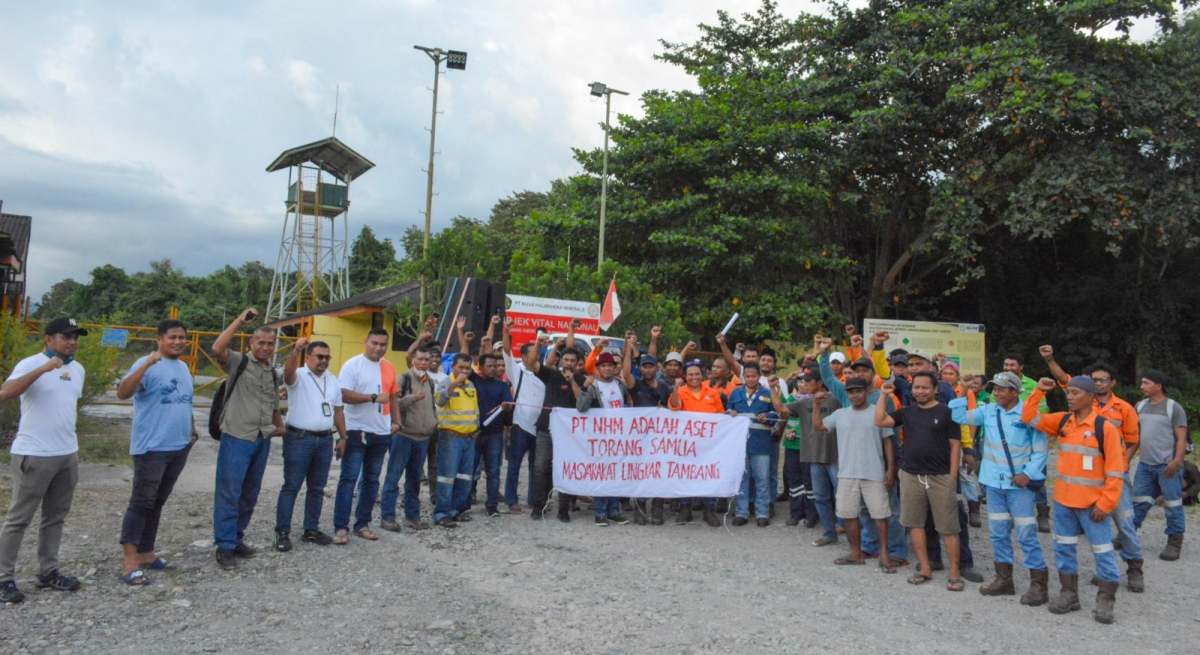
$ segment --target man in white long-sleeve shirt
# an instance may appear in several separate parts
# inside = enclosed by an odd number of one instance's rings
[[[509,382],[513,387],[513,395],[515,404],[508,456],[508,466],[505,479],[505,503],[512,514],[522,513],[518,495],[520,469],[524,459],[528,457],[531,473],[527,488],[527,502],[532,495],[532,467],[535,451],[537,424],[545,398],[545,384],[533,373],[538,369],[539,351],[537,342],[525,343],[521,349],[521,359],[513,359],[510,328],[512,319],[506,319],[502,330],[504,363]]]

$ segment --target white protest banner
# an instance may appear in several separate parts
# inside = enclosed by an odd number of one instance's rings
[[[582,414],[570,409],[556,408],[551,412],[550,429],[553,442],[553,487],[564,493],[596,497],[671,498],[708,497],[732,497],[737,495],[745,467],[749,418],[707,413],[680,412],[656,408],[594,409]]]

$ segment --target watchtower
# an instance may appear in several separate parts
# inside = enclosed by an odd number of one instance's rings
[[[345,299],[350,296],[349,273],[349,184],[375,165],[333,136],[319,141],[284,151],[266,168],[269,173],[288,168],[288,183],[283,227],[266,314],[268,321],[316,308],[320,305]]]

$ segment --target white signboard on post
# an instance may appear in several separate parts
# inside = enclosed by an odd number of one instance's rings
[[[721,414],[680,412],[657,408],[594,409],[582,414],[570,409],[556,408],[551,413],[550,430],[553,442],[553,487],[564,493],[596,497],[669,498],[713,497],[732,497],[737,495],[745,468],[749,418]]]

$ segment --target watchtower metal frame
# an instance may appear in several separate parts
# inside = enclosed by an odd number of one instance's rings
[[[349,189],[350,183],[375,165],[333,136],[319,141],[285,151],[266,168],[269,173],[288,168],[288,187],[281,237],[266,313],[267,321],[284,318],[291,314],[307,311],[326,303],[342,300],[350,296],[349,271]]]

